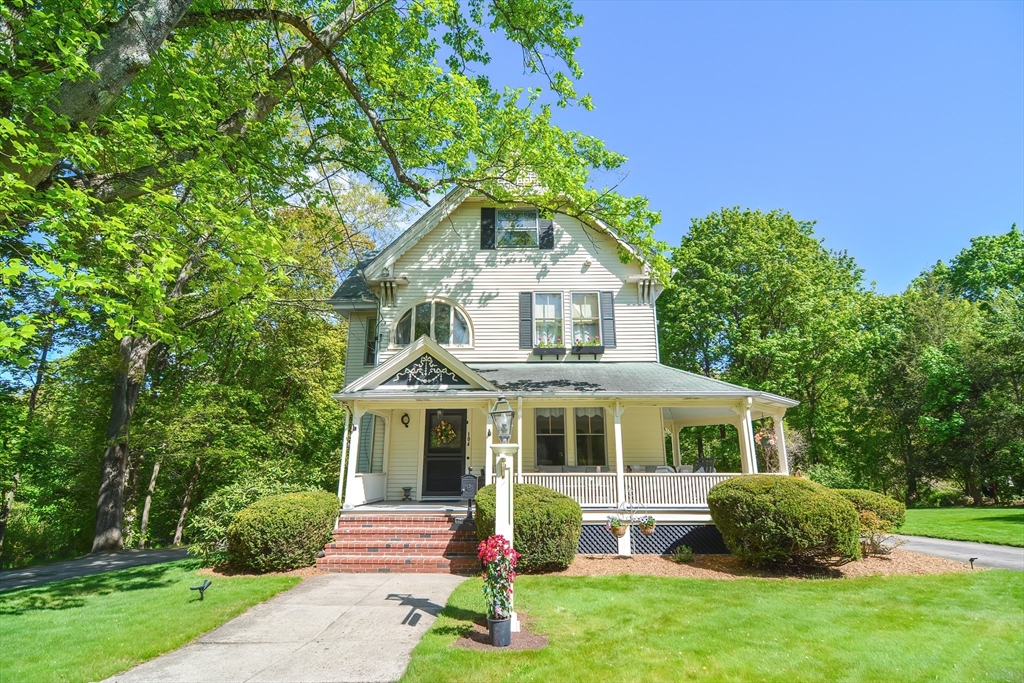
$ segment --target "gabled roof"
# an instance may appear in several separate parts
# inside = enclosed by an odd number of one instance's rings
[[[328,301],[334,310],[340,312],[348,312],[360,310],[376,310],[377,298],[366,281],[363,274],[366,262],[359,262],[351,271]]]
[[[346,388],[345,394],[372,391],[376,394],[385,393],[389,394],[411,392],[436,392],[449,390],[452,385],[460,391],[479,391],[494,392],[498,391],[494,385],[427,336],[421,336],[412,344]],[[435,361],[464,381],[453,380],[451,384],[442,381],[434,384],[402,385],[390,382],[394,377],[426,354],[430,356],[430,361]]]
[[[413,246],[467,199],[473,192],[468,188],[457,186],[431,207],[400,235],[383,249],[366,264],[365,277],[372,280],[379,276],[383,268],[396,261]]]

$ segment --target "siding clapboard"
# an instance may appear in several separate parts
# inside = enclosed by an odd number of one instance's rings
[[[523,249],[480,250],[480,202],[468,201],[392,264],[392,273],[408,278],[410,284],[399,287],[396,306],[382,309],[385,328],[393,335],[396,320],[410,305],[429,297],[447,298],[462,306],[469,316],[473,334],[473,347],[450,347],[451,352],[466,363],[535,361],[529,349],[519,349],[519,293],[526,291],[562,291],[566,340],[571,336],[571,292],[613,292],[617,347],[606,349],[601,362],[628,361],[658,361],[654,308],[640,303],[636,286],[624,283],[627,277],[641,273],[638,263],[623,264],[618,257],[616,243],[609,236],[583,226],[579,221],[561,214],[554,217],[554,246],[553,250]],[[361,365],[365,320],[350,325],[348,383],[365,373],[367,369]],[[381,364],[397,352],[392,336],[387,347],[380,350],[379,359]],[[560,362],[576,362],[576,358],[568,356]]]

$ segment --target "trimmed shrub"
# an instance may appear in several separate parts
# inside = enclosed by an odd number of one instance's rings
[[[234,565],[261,573],[288,570],[312,565],[328,540],[339,509],[339,503],[336,495],[322,491],[308,491],[269,496],[261,499],[237,513],[227,530],[229,561]]]
[[[579,505],[569,497],[542,486],[523,484],[514,484],[513,494],[514,520],[514,547],[521,555],[516,570],[521,573],[533,573],[564,569],[570,565],[577,551],[582,527],[582,511]],[[476,523],[478,539],[483,540],[494,534],[495,520],[495,485],[488,485],[479,491],[476,500]]]
[[[811,562],[842,563],[860,558],[859,514],[850,502],[822,485],[795,477],[772,475],[746,475],[729,479],[714,486],[708,494],[708,504],[714,522],[730,551],[746,563],[756,566],[769,566],[792,562],[800,563]]]
[[[873,491],[862,489],[834,489],[835,493],[839,494],[852,503],[859,513],[870,512],[883,522],[889,525],[888,531],[893,531],[901,526],[905,522],[906,507],[903,503]]]

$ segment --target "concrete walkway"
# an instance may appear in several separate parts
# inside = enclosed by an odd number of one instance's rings
[[[912,551],[945,558],[968,564],[970,558],[977,558],[973,564],[979,567],[1000,568],[1024,571],[1024,548],[1018,547],[940,539],[915,536],[899,535],[898,538],[906,542],[901,548]]]
[[[447,574],[329,574],[312,577],[290,590],[253,608],[188,645],[107,680],[111,683],[173,682],[206,683],[274,682],[279,683],[328,683],[358,681],[394,681],[403,675],[413,648],[433,622],[453,589],[465,578]],[[208,600],[216,599],[212,590]]]
[[[115,552],[90,554],[78,559],[41,565],[20,569],[0,572],[0,591],[10,590],[97,574],[114,570],[179,560],[187,558],[187,549],[183,548],[150,550],[126,550]]]

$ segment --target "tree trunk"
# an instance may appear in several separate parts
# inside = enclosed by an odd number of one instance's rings
[[[173,539],[173,545],[179,545],[182,540],[183,527],[194,488],[197,483],[200,473],[200,462],[197,460],[195,472],[192,478],[186,488],[183,501],[183,505],[181,510]]]
[[[125,480],[128,462],[128,432],[132,415],[139,395],[150,353],[155,346],[154,342],[144,338],[125,337],[120,341],[120,363],[115,377],[112,404],[101,468],[101,475],[92,552],[120,550],[123,546],[122,530]]]
[[[140,541],[139,545],[140,549],[145,548],[149,514],[151,506],[152,497],[154,492],[158,474],[161,465],[161,461],[157,460],[154,465],[144,504],[140,525]]]
[[[20,473],[15,473],[12,478],[13,484],[5,499],[2,509],[0,509],[0,556],[2,556],[2,548],[9,516],[15,497],[16,492],[20,479]]]
[[[697,457],[703,460],[704,456],[704,445],[702,433],[698,429],[697,436]]]

